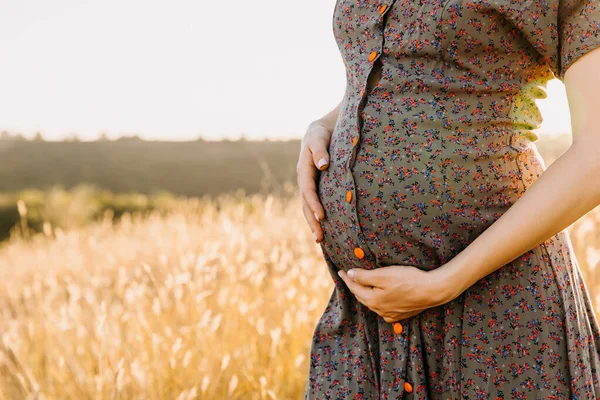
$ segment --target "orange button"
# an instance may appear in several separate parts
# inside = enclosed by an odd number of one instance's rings
[[[411,393],[413,390],[413,388],[411,384],[407,382],[405,382],[404,385],[404,390],[409,393]]]
[[[354,253],[357,258],[362,259],[364,258],[364,251],[360,248],[358,247],[354,249]]]
[[[400,322],[396,322],[393,324],[394,332],[397,334],[401,334],[403,331],[403,327],[401,323]]]
[[[379,12],[381,14],[383,14],[387,8],[387,5],[384,4],[380,7]]]
[[[368,59],[369,61],[373,61],[377,56],[377,52],[376,51],[372,51],[369,56]]]
[[[346,196],[346,200],[349,204],[351,202],[352,198],[352,191],[348,190],[350,191],[347,191]]]
[[[358,140],[358,136],[355,136],[352,141],[353,146],[355,146],[357,144]]]

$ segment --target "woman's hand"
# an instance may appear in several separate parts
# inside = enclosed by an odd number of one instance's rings
[[[396,322],[416,315],[426,309],[447,303],[457,297],[456,285],[446,274],[447,268],[442,267],[429,271],[424,271],[412,266],[394,265],[370,270],[354,268],[345,273],[342,269],[338,273],[350,290],[360,302],[379,315],[383,317],[386,322]]]
[[[329,160],[328,147],[332,133],[332,129],[326,127],[318,120],[309,125],[306,133],[301,142],[301,149],[297,166],[297,182],[301,193],[303,213],[308,222],[316,242],[320,242],[323,238],[323,232],[319,221],[323,219],[325,215],[317,193],[317,181],[318,171],[326,169],[329,164]]]

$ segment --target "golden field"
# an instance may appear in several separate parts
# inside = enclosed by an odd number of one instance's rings
[[[64,231],[46,224],[42,233],[26,237],[14,235],[0,249],[0,399],[301,399],[309,364],[309,348],[313,329],[334,288],[319,249],[302,214],[298,196],[284,197],[257,194],[250,196],[233,195],[185,201],[167,212],[153,211],[146,215],[126,214],[116,223],[109,217],[91,225]],[[596,301],[600,279],[600,210],[596,209],[569,228],[581,267]],[[21,204],[21,213],[26,216],[26,207]]]

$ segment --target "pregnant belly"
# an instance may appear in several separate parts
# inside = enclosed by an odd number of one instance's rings
[[[453,141],[449,132],[438,127],[422,125],[417,134],[402,134],[375,126],[363,126],[353,159],[344,129],[334,132],[330,146],[331,161],[328,169],[319,173],[318,192],[327,216],[322,223],[325,238],[321,243],[324,253],[345,270],[355,267],[372,268],[396,264],[411,265],[427,270],[443,265],[462,250],[506,211],[541,173],[544,167],[536,148],[514,132],[500,131],[486,139],[480,138],[477,145],[470,145],[470,140]],[[362,250],[367,256],[360,258]]]

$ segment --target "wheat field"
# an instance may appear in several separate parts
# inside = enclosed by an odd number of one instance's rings
[[[229,195],[213,199],[188,200],[167,213],[156,211],[144,216],[127,214],[116,224],[110,217],[92,225],[67,231],[46,225],[41,235],[14,235],[0,249],[0,399],[301,399],[309,364],[309,348],[313,329],[333,290],[333,282],[301,212],[299,196],[286,197],[259,194],[250,196]],[[569,228],[581,267],[594,300],[598,305],[600,256],[600,213],[597,208]]]

